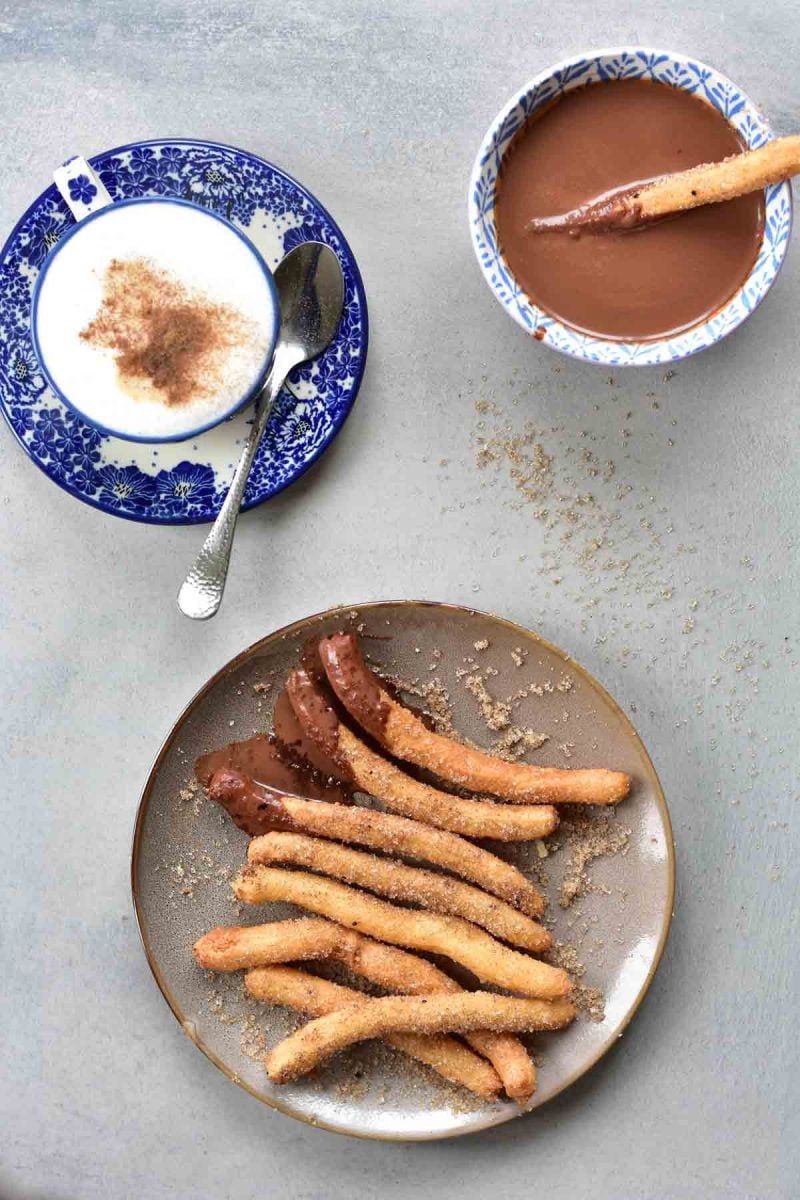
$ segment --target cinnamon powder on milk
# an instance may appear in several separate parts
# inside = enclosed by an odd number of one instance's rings
[[[148,258],[112,259],[104,274],[102,303],[96,315],[79,336],[95,346],[114,351],[120,384],[133,396],[157,399],[170,407],[212,397],[223,386],[222,370],[232,350],[249,342],[256,334],[251,322],[239,311],[190,288]]]

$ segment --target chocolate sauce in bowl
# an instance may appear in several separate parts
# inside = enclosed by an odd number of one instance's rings
[[[495,201],[495,218],[500,249],[516,279],[534,304],[576,329],[611,339],[646,340],[671,336],[706,319],[725,304],[744,282],[756,259],[763,234],[764,197],[762,192],[685,212],[662,222],[631,229],[605,228],[582,230],[563,228],[533,232],[528,227],[533,218],[557,217],[604,193],[657,176],[725,158],[745,149],[740,137],[720,112],[704,101],[678,88],[641,79],[596,83],[567,93],[542,113],[534,116],[515,137],[503,160]]]

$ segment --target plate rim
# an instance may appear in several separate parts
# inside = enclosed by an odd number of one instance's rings
[[[334,425],[330,439],[309,458],[292,478],[281,484],[273,493],[258,500],[242,504],[240,512],[248,512],[273,499],[302,478],[320,459],[340,433],[360,394],[369,351],[369,320],[367,295],[359,265],[348,239],[325,205],[303,184],[281,166],[250,150],[224,142],[182,135],[137,140],[100,151],[87,159],[93,169],[99,159],[145,146],[159,146],[173,142],[224,150],[249,157],[270,168],[298,189],[308,201],[323,213],[347,252],[363,312],[363,351],[357,366],[350,403],[338,423]],[[213,517],[169,517],[159,518],[120,511],[105,505],[95,498],[81,495],[66,485],[65,481],[49,473],[45,465],[30,454],[28,447],[12,424],[4,404],[0,404],[0,412],[14,439],[25,455],[50,481],[72,498],[106,515],[138,524],[169,527],[192,526],[213,523]],[[60,195],[54,183],[50,183],[31,202],[15,223],[0,247],[0,264],[4,261],[8,247],[36,206],[46,198],[56,200]]]
[[[380,608],[444,610],[484,617],[543,647],[564,660],[586,682],[603,696],[637,742],[650,774],[657,808],[664,825],[667,856],[667,897],[655,952],[646,976],[617,1029],[617,1036],[602,1046],[592,1058],[569,1076],[547,1100],[548,1104],[587,1073],[615,1047],[642,1004],[659,969],[669,936],[674,912],[676,881],[676,856],[673,826],[662,786],[651,757],[628,715],[599,681],[567,652],[534,631],[512,620],[474,607],[444,601],[406,600],[371,600],[361,604],[339,604],[288,623],[252,643],[226,662],[195,692],[174,721],[155,755],[138,800],[134,821],[130,861],[131,900],[138,934],[150,971],[168,1007],[188,1038],[224,1075],[267,1107],[314,1128],[363,1140],[393,1142],[423,1142],[447,1140],[485,1132],[526,1113],[524,1109],[511,1112],[500,1120],[487,1119],[474,1127],[430,1134],[410,1133],[385,1133],[341,1128],[327,1121],[299,1114],[279,1099],[264,1096],[227,1066],[188,1026],[188,1021],[163,978],[150,946],[139,896],[138,860],[144,822],[159,769],[185,721],[213,687],[257,651],[289,636],[308,624],[356,611],[359,615]]]

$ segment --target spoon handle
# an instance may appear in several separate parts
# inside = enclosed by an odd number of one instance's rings
[[[274,402],[289,372],[295,364],[280,353],[279,347],[263,387],[256,400],[254,418],[249,437],[240,457],[230,488],[217,517],[196,559],[180,589],[177,600],[180,610],[188,617],[199,620],[208,619],[216,613],[221,602],[226,582],[236,523],[249,474]]]

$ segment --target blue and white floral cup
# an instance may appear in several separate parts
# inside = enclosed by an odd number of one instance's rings
[[[80,417],[102,433],[134,442],[159,443],[186,441],[227,420],[253,399],[261,388],[270,367],[279,331],[279,303],[273,276],[260,252],[238,227],[214,210],[174,196],[136,197],[115,201],[89,163],[82,156],[73,156],[54,171],[54,183],[77,223],[50,249],[37,277],[31,300],[31,331],[34,348],[44,377],[49,385],[62,401]],[[265,291],[270,301],[272,317],[269,342],[265,349],[259,372],[248,389],[223,411],[201,424],[186,428],[173,435],[160,433],[149,436],[103,424],[82,410],[79,396],[65,394],[49,366],[41,345],[38,326],[38,305],[49,267],[73,237],[78,236],[88,223],[102,218],[106,209],[155,204],[179,206],[226,227],[247,250],[263,275]]]
[[[535,77],[506,104],[490,126],[478,152],[469,183],[468,215],[474,250],[485,279],[498,301],[522,328],[551,347],[577,359],[609,366],[666,364],[685,358],[718,342],[742,323],[763,299],[780,271],[789,243],[792,220],[792,190],[788,181],[766,189],[765,231],[757,259],[747,279],[727,304],[705,321],[676,336],[643,342],[606,340],[573,329],[534,305],[519,285],[500,252],[494,218],[495,187],[502,160],[515,134],[532,115],[563,93],[592,82],[643,77],[676,86],[700,96],[724,114],[749,148],[758,148],[773,136],[766,118],[735,84],[711,67],[676,53],[632,47],[587,52],[559,63]]]

